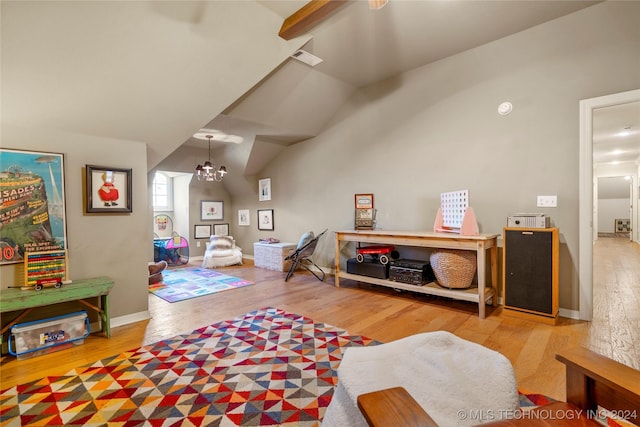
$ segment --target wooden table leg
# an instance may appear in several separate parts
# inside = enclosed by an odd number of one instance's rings
[[[102,328],[107,338],[111,338],[110,320],[109,299],[109,295],[107,294],[100,297],[101,303],[102,313]]]
[[[484,320],[486,309],[485,297],[486,275],[486,254],[485,247],[483,242],[477,242],[477,262],[478,284],[478,295],[479,299],[478,303],[479,307],[479,318]]]
[[[335,263],[335,280],[334,278],[335,287],[340,287],[340,280],[339,276],[340,272],[340,237],[338,233],[336,233],[336,242]]]
[[[491,281],[491,286],[494,292],[492,299],[492,305],[497,308],[498,302],[498,291],[497,287],[498,279],[497,253],[497,246],[494,244],[490,249],[490,259],[491,277],[492,283]]]

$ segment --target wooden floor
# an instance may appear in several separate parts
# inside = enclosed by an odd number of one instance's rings
[[[267,306],[276,307],[344,328],[354,334],[360,334],[385,342],[421,332],[447,330],[463,338],[479,343],[502,353],[512,361],[520,390],[545,394],[557,399],[564,399],[564,368],[553,356],[559,349],[576,346],[585,346],[640,370],[640,246],[619,238],[601,238],[596,245],[593,258],[598,260],[594,269],[594,321],[586,322],[561,318],[559,324],[554,326],[503,316],[500,307],[488,307],[486,320],[479,320],[475,304],[377,287],[341,279],[341,288],[333,287],[333,276],[327,276],[323,284],[307,273],[296,273],[285,284],[284,273],[255,268],[250,260],[242,266],[224,268],[224,273],[253,280],[256,285],[171,304],[150,294],[149,300],[150,320],[112,329],[112,339],[92,335],[82,345],[56,353],[21,361],[5,355],[0,368],[0,389],[50,375],[63,374],[73,368],[131,349]]]

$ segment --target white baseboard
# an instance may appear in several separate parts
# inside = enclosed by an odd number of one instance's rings
[[[567,318],[579,320],[580,319],[578,310],[574,310],[568,309],[559,308],[559,316]]]
[[[122,326],[140,321],[147,320],[151,318],[150,313],[147,309],[146,311],[135,313],[130,314],[113,318],[111,320],[110,324],[112,328]]]

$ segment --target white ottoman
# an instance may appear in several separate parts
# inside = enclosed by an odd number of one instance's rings
[[[504,418],[512,414],[519,406],[519,400],[513,367],[507,358],[497,352],[444,331],[418,334],[388,343],[370,347],[347,348],[338,370],[338,385],[322,421],[322,427],[366,427],[367,423],[357,407],[357,397],[361,394],[392,387],[403,386],[440,426],[467,426]]]

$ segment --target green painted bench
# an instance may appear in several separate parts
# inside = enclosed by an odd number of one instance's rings
[[[97,312],[101,320],[102,330],[107,338],[111,337],[108,294],[114,283],[110,277],[97,277],[88,279],[76,280],[59,288],[45,288],[41,290],[4,289],[0,290],[0,313],[23,311],[18,316],[2,328],[0,332],[0,344],[2,342],[5,332],[18,322],[34,308],[71,301],[76,301]],[[99,297],[99,306],[95,306],[84,299]]]

